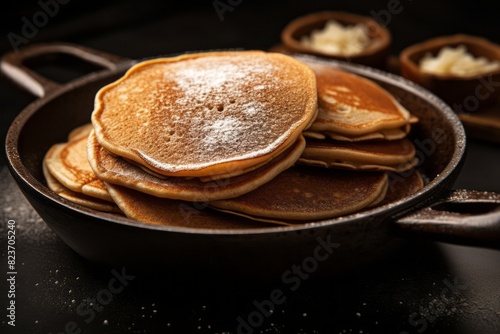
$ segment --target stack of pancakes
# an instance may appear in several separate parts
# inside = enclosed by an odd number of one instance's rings
[[[317,82],[318,114],[311,126],[302,133],[306,138],[306,147],[298,161],[301,166],[292,167],[268,183],[254,191],[236,198],[221,200],[210,203],[212,207],[260,221],[294,223],[336,217],[400,199],[419,190],[423,185],[423,181],[418,172],[412,170],[418,162],[414,145],[406,137],[410,130],[411,124],[417,121],[392,95],[372,81],[344,71],[321,62],[310,60],[302,60],[315,74]],[[405,173],[404,181],[390,184],[387,172],[396,173]],[[273,199],[266,204],[262,204],[264,198]]]
[[[258,188],[292,165],[303,151],[305,143],[301,133],[313,120],[317,110],[316,85],[314,74],[307,66],[287,56],[260,52],[223,52],[198,54],[148,61],[135,66],[120,80],[102,89],[96,96],[96,106],[92,116],[94,131],[89,138],[89,158],[92,168],[100,179],[159,197],[201,202],[236,197]]]
[[[73,130],[66,143],[54,145],[47,154],[44,163],[44,171],[50,188],[67,199],[97,210],[122,213],[131,218],[154,224],[215,228],[243,228],[261,226],[261,222],[285,225],[329,218],[358,211],[380,203],[386,198],[395,200],[409,188],[397,189],[388,195],[388,177],[386,171],[404,171],[415,165],[413,145],[405,138],[413,118],[389,94],[370,81],[323,65],[301,62],[286,55],[256,51],[235,51],[192,54],[143,62],[133,67],[119,80],[101,89],[96,96],[92,124]],[[344,106],[349,106],[353,112],[345,112]]]
[[[102,181],[98,179],[88,163],[87,152],[87,140],[92,128],[91,124],[87,124],[74,130],[69,134],[67,142],[52,146],[45,156],[43,167],[43,171],[48,187],[63,197],[71,201],[96,210],[108,212],[120,212],[120,211],[109,194],[106,187]]]
[[[413,168],[417,163],[415,148],[406,136],[410,130],[410,124],[418,121],[385,90],[373,82],[358,76],[318,62],[308,61],[307,64],[316,74],[318,89],[318,116],[312,125],[304,134],[307,138],[307,147],[299,161],[308,164],[327,167],[338,167],[352,169],[403,172]]]

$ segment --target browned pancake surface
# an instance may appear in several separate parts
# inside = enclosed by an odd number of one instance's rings
[[[410,115],[390,94],[374,82],[356,75],[312,61],[304,62],[314,71],[317,81],[319,115],[310,128],[310,131],[320,132],[329,131],[350,137],[364,135],[384,129],[392,129],[401,127],[410,121]]]
[[[68,141],[72,141],[84,138],[87,138],[91,131],[92,131],[93,127],[91,123],[87,123],[74,129],[69,133],[68,137]]]
[[[96,105],[92,118],[98,142],[110,152],[135,161],[158,173],[166,175],[202,177],[228,173],[235,170],[245,169],[265,161],[293,144],[302,131],[310,122],[317,109],[316,82],[313,72],[305,65],[288,56],[256,51],[240,52],[221,52],[186,55],[174,58],[157,59],[136,65],[120,80],[101,89],[96,98]]]
[[[335,140],[354,142],[372,140],[396,140],[401,139],[406,137],[409,132],[411,128],[410,124],[407,124],[399,128],[389,129],[383,129],[373,132],[357,136],[351,136],[330,131],[317,132],[309,131],[304,131],[303,134],[306,138],[322,139],[329,138]]]
[[[305,150],[298,162],[315,166],[326,167],[339,167],[353,169],[376,170],[384,170],[398,172],[404,171],[410,169],[418,162],[415,156],[415,148],[412,142],[406,138],[392,141],[373,141],[351,142],[338,141],[326,138],[322,140],[314,139],[308,139]]]
[[[352,213],[361,210],[379,199],[384,195],[387,188],[387,175],[383,173],[357,172],[338,170],[331,170],[301,166],[296,166],[285,171],[268,183],[249,193],[232,199],[210,202],[210,205],[216,208],[255,217],[289,220],[305,220],[324,219]]]
[[[417,170],[412,170],[404,173],[398,174],[391,174],[389,177],[389,184],[387,194],[381,204],[382,205],[400,200],[405,198],[417,192],[424,187],[424,183],[423,178]]]
[[[308,139],[306,142],[306,148],[312,148],[324,150],[335,149],[349,151],[354,151],[381,157],[388,158],[397,156],[412,157],[415,152],[415,147],[409,139],[405,138],[397,141],[374,141],[352,142],[347,142],[331,140],[322,140]]]
[[[111,184],[107,184],[110,193],[117,204],[127,217],[147,223],[166,226],[177,226],[193,228],[224,229],[242,229],[266,227],[270,225],[218,212],[204,207],[200,204],[186,202],[156,197],[139,192],[128,188]]]
[[[66,143],[54,146],[48,153],[45,158],[45,162],[50,174],[54,177],[63,185],[67,188],[73,191],[112,202],[112,200],[108,193],[106,188],[101,180],[99,180],[91,168],[88,161],[87,154],[87,136],[84,132],[69,137],[74,139]]]
[[[62,197],[74,203],[96,210],[106,212],[112,212],[119,213],[120,209],[113,203],[83,194],[83,193],[73,191],[67,188],[51,175],[47,167],[46,161],[44,158],[43,169],[43,173],[49,189],[50,189]],[[51,155],[53,150],[57,149],[57,143],[48,151],[47,155]]]
[[[110,155],[97,141],[92,133],[89,137],[88,151],[89,161],[93,170],[100,179],[109,183],[125,186],[154,196],[200,202],[239,196],[255,189],[273,178],[284,170],[293,165],[303,151],[305,141],[302,136],[285,152],[264,166],[241,175],[226,179],[204,182],[196,178],[189,179],[180,177],[173,177],[159,178],[126,161],[122,158]]]
[[[92,130],[92,125],[89,123],[74,129],[68,136],[68,143],[54,145],[45,157],[45,164],[51,175],[66,188],[85,195],[102,199],[111,202],[113,201],[109,195],[104,183],[96,177],[88,162],[87,155],[87,139],[89,134]]]
[[[315,166],[326,167],[336,167],[354,169],[401,172],[413,168],[418,161],[415,157],[415,148],[411,141],[406,138],[405,139],[390,141],[376,141],[346,142],[327,139],[320,140],[316,139],[308,139],[306,147],[299,161],[301,163]]]

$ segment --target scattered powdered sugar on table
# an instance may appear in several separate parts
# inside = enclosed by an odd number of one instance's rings
[[[42,244],[53,238],[57,238],[54,233],[42,220],[28,202],[19,189],[8,171],[7,167],[3,167],[0,173],[1,200],[2,204],[0,211],[0,219],[5,222],[11,219],[16,221],[16,233],[20,239],[29,240],[30,243],[38,245]],[[0,225],[0,230],[8,224]]]

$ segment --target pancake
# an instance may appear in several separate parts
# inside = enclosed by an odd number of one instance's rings
[[[405,126],[399,128],[391,129],[384,129],[374,132],[358,136],[351,136],[341,135],[337,133],[329,131],[320,132],[306,131],[303,132],[304,137],[309,138],[321,139],[330,138],[335,140],[353,142],[372,140],[395,140],[402,139],[406,137],[410,130],[410,124],[406,124]]]
[[[386,194],[388,183],[387,173],[356,172],[343,170],[332,170],[302,166],[295,166],[285,171],[272,180],[254,191],[237,198],[210,202],[209,205],[214,208],[264,221],[283,221],[289,223],[302,223],[308,221],[331,218],[359,211],[374,203],[378,203]]]
[[[326,131],[350,138],[357,137],[389,129],[398,129],[415,120],[406,109],[397,102],[394,97],[374,82],[356,75],[313,61],[302,61],[314,71],[317,81],[318,105],[319,112],[315,121],[310,127],[309,131],[322,133]]]
[[[69,133],[68,137],[68,141],[78,140],[79,139],[83,138],[87,138],[93,128],[91,123],[87,123],[74,129]]]
[[[147,223],[166,226],[177,226],[195,228],[222,229],[242,229],[267,227],[270,225],[222,213],[212,210],[198,203],[193,203],[156,197],[146,194],[124,187],[111,184],[106,184],[111,195],[117,204],[127,217],[133,219]]]
[[[75,192],[65,187],[58,180],[52,176],[48,170],[46,163],[46,159],[44,159],[43,168],[43,174],[45,178],[48,188],[55,192],[60,196],[74,203],[96,210],[106,212],[113,212],[117,213],[121,212],[120,210],[114,203],[89,196],[83,194],[78,192]],[[61,146],[64,144],[56,144],[48,151],[47,155],[53,154],[53,151],[58,149],[58,145]]]
[[[225,173],[227,174],[222,174],[196,178],[204,182],[207,182],[217,180],[225,179],[233,177],[244,174],[264,166],[270,161],[266,161],[245,169],[240,170],[236,170]],[[147,173],[161,179],[167,179],[172,177],[170,176],[166,176],[153,171],[142,165],[141,165],[134,161],[127,159],[123,159],[128,162],[140,168]],[[195,177],[183,177],[186,179],[191,179]],[[270,159],[271,161],[274,157]]]
[[[316,80],[313,72],[302,63],[286,55],[253,51],[234,51],[191,54],[170,58],[157,59],[140,63],[131,68],[123,78],[101,89],[96,97],[92,119],[98,143],[111,153],[136,162],[157,173],[168,176],[202,177],[224,175],[269,161],[294,144],[304,128],[309,125],[317,110]]]
[[[98,143],[95,134],[91,133],[88,144],[88,156],[91,167],[99,178],[106,182],[131,188],[154,196],[188,201],[201,202],[236,197],[258,188],[275,177],[283,171],[293,165],[303,151],[305,144],[304,138],[300,137],[293,146],[264,166],[245,174],[227,179],[205,182],[195,178],[190,179],[179,177],[158,178],[129,163],[124,159],[110,154]]]
[[[329,139],[322,140],[312,139],[307,139],[305,149],[299,160],[300,163],[308,165],[330,168],[334,167],[358,170],[385,171],[402,172],[412,168],[419,162],[415,157],[416,151],[414,145],[406,138],[393,141],[373,141],[351,142],[336,141]]]
[[[87,139],[88,135],[84,137],[84,133],[81,133],[77,136],[73,135],[72,138],[78,138],[61,145],[57,145],[50,150],[46,156],[45,161],[47,168],[51,175],[55,178],[65,187],[73,191],[111,202],[113,202],[102,181],[98,179],[88,163],[87,152]]]
[[[403,199],[417,192],[424,187],[424,183],[423,178],[417,170],[412,170],[404,173],[398,174],[389,174],[389,185],[388,189],[387,194],[383,200],[379,205],[384,205],[390,203]]]

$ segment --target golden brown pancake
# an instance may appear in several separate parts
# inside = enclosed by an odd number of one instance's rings
[[[303,129],[310,124],[317,107],[316,80],[313,72],[302,63],[286,55],[256,51],[237,51],[190,54],[172,58],[157,59],[140,63],[131,68],[123,78],[101,89],[97,95],[92,120],[98,142],[109,152],[134,161],[162,175],[200,177],[223,175],[268,161],[294,144]]]
[[[77,140],[83,138],[87,138],[93,128],[91,123],[87,123],[74,129],[69,133],[68,137],[68,141],[72,141]]]
[[[70,201],[83,206],[96,210],[106,212],[112,212],[119,213],[120,209],[113,203],[93,197],[85,195],[81,193],[73,191],[65,187],[55,178],[50,174],[46,165],[46,159],[44,159],[43,168],[43,173],[49,189],[50,189],[62,197]],[[46,156],[52,154],[54,150],[58,149],[58,145],[62,146],[64,144],[56,144],[49,150]]]
[[[420,173],[416,170],[412,170],[404,173],[398,174],[389,174],[389,184],[387,194],[384,199],[379,205],[383,205],[403,199],[419,191],[424,186],[424,182]]]
[[[146,194],[124,187],[111,184],[106,184],[111,195],[125,215],[130,218],[147,223],[166,226],[176,226],[194,228],[223,229],[242,229],[268,227],[270,225],[258,222],[218,212],[205,207],[199,203],[193,203],[156,197]]]
[[[46,156],[45,161],[47,168],[52,176],[58,180],[61,184],[70,190],[111,202],[113,202],[106,188],[101,180],[99,180],[89,165],[87,155],[87,137],[80,135],[76,139],[61,145],[57,145],[50,150]]]
[[[400,128],[392,129],[384,129],[374,132],[358,136],[348,136],[329,131],[320,132],[306,131],[303,132],[304,137],[309,138],[321,139],[330,138],[336,140],[352,142],[364,141],[371,140],[395,140],[402,139],[406,137],[410,130],[410,123]]]
[[[303,151],[305,144],[304,138],[300,137],[293,146],[264,166],[245,174],[226,179],[204,182],[196,178],[190,179],[179,177],[158,178],[129,163],[122,158],[111,155],[97,142],[95,135],[91,133],[88,144],[88,155],[90,164],[96,175],[105,182],[120,185],[159,197],[199,202],[235,197],[251,191],[268,182],[284,170],[293,165]]]
[[[414,167],[419,162],[415,157],[416,151],[414,145],[407,138],[391,141],[373,141],[351,142],[337,141],[329,139],[320,140],[309,138],[306,142],[306,148],[298,162],[308,165],[330,168],[335,167],[357,170],[386,171],[400,172],[408,170]]]
[[[269,182],[251,192],[237,198],[215,201],[208,203],[212,207],[259,220],[268,221],[278,220],[290,223],[301,223],[307,221],[331,218],[359,211],[369,206],[373,203],[378,203],[385,194],[388,184],[387,173],[356,172],[343,170],[332,170],[302,166],[295,166],[285,171]]]
[[[350,138],[357,137],[384,130],[401,128],[410,122],[411,118],[410,113],[396,101],[394,97],[374,82],[356,75],[316,62],[308,60],[303,62],[314,71],[317,81],[319,114],[308,131],[322,133],[326,131]]]
[[[233,177],[247,173],[251,171],[259,168],[267,164],[269,161],[264,162],[242,170],[235,170],[224,174],[202,177],[196,178],[204,182],[224,179]],[[151,170],[146,167],[128,159],[123,159],[128,162],[140,168],[147,173],[161,179],[167,179],[172,177],[170,176],[162,175]],[[185,179],[193,179],[193,177],[185,177]]]

